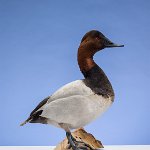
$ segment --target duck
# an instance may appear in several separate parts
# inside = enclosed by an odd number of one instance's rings
[[[51,95],[47,97],[39,103],[35,109],[31,112],[29,116],[21,125],[22,126],[27,123],[40,123],[44,124],[53,125],[64,130],[69,143],[73,150],[77,150],[86,149],[85,147],[81,147],[72,135],[70,130],[81,128],[85,126],[90,123],[98,117],[102,115],[112,104],[114,101],[115,94],[111,84],[108,78],[102,69],[97,65],[93,59],[94,54],[106,48],[123,47],[125,46],[116,44],[111,41],[98,30],[91,30],[85,34],[81,40],[78,50],[77,55],[77,59],[80,70],[84,77],[83,79],[76,80],[65,85],[60,88],[55,92]]]

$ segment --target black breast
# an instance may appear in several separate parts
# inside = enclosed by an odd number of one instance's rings
[[[83,81],[84,81],[85,85],[89,87],[95,94],[102,95],[102,96],[107,98],[110,97],[114,97],[114,92],[110,82],[105,74],[101,68],[97,65],[96,65],[89,70],[90,71],[82,72],[85,78]]]

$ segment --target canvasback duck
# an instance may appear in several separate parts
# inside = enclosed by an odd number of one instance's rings
[[[105,48],[118,47],[122,47],[125,45],[118,45],[112,42],[107,38],[100,32],[96,30],[93,30],[86,33],[83,37],[80,44],[77,57],[80,70],[84,76],[84,79],[74,81],[65,85],[59,89],[53,94],[49,96],[39,103],[39,104],[31,113],[27,120],[22,123],[21,126],[27,123],[27,122],[32,123],[38,123],[54,125],[54,126],[59,127],[65,130],[69,143],[73,150],[85,149],[79,146],[78,143],[73,137],[70,130],[79,128],[84,126],[88,124],[99,116],[113,103],[114,99],[114,92],[110,82],[105,74],[101,68],[94,62],[93,57],[95,53]]]

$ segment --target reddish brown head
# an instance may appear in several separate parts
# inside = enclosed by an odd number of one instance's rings
[[[118,47],[122,47],[125,45],[118,45],[112,42],[107,38],[100,32],[96,30],[92,30],[92,31],[87,32],[83,37],[80,44],[78,51],[78,63],[81,71],[87,71],[91,69],[94,65],[96,65],[93,59],[93,55],[97,52],[105,48]]]

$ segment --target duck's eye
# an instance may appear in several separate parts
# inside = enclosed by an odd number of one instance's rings
[[[100,38],[98,37],[96,37],[96,40],[100,40]]]

